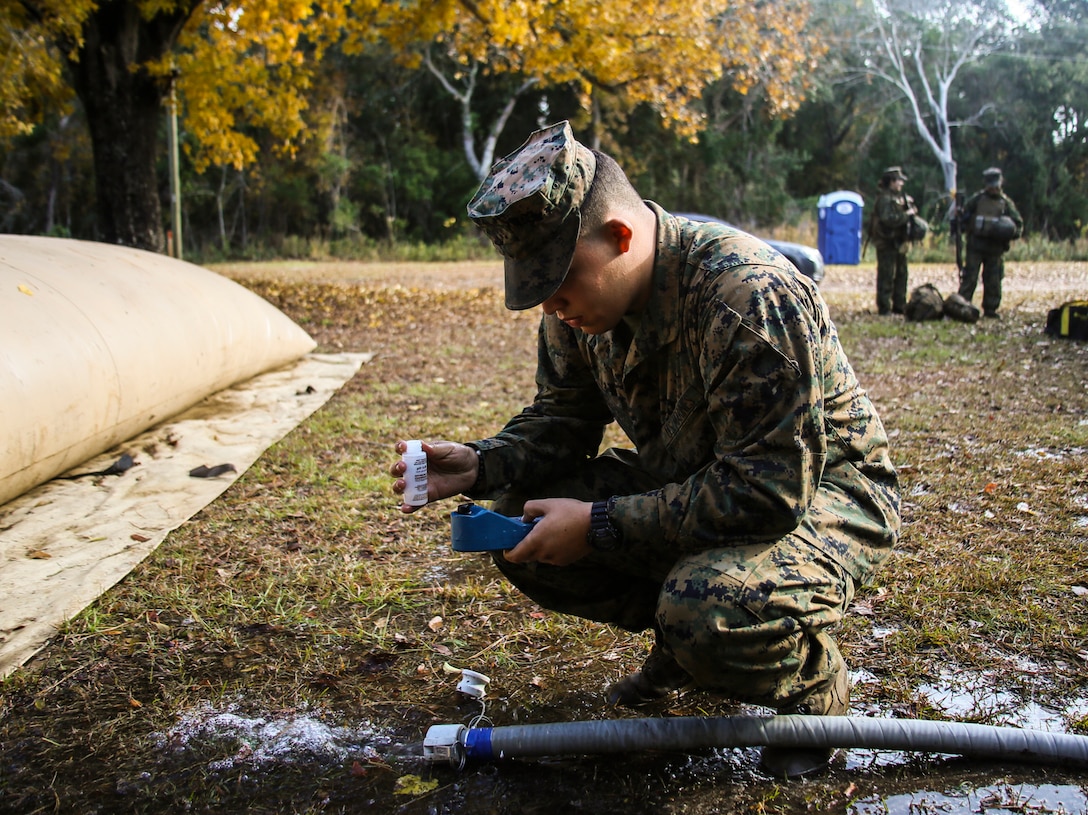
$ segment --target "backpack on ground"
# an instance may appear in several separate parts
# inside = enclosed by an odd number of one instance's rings
[[[956,292],[954,292],[944,299],[943,306],[943,311],[945,315],[955,320],[968,323],[974,323],[978,321],[980,317],[980,309],[968,301]]]
[[[904,314],[906,320],[917,322],[942,319],[944,311],[944,300],[938,289],[933,285],[928,283],[917,287],[913,290],[905,307]]]
[[[1045,329],[1045,333],[1056,337],[1080,340],[1088,340],[1088,300],[1077,300],[1068,302],[1048,312]]]

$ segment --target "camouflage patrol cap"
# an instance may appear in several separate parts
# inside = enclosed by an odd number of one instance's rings
[[[908,178],[902,170],[901,166],[892,166],[885,169],[883,173],[882,178],[886,180],[891,180],[900,179],[904,181],[908,180]]]
[[[997,167],[990,167],[983,171],[983,179],[987,186],[998,185],[1002,182],[1003,174],[1001,169]]]
[[[533,133],[517,150],[495,163],[468,205],[468,215],[488,236],[504,257],[506,307],[514,311],[532,308],[552,296],[561,286],[570,267],[581,225],[580,209],[594,177],[597,162],[592,152],[575,140],[569,122],[563,121]]]

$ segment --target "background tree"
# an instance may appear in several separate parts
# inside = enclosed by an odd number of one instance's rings
[[[534,86],[544,89],[570,86],[580,99],[584,136],[596,147],[602,135],[593,114],[601,110],[597,97],[603,95],[627,113],[644,104],[680,136],[695,137],[705,123],[702,90],[724,77],[741,94],[760,87],[770,108],[792,111],[800,101],[804,78],[823,49],[805,28],[809,10],[807,0],[665,0],[650,4],[602,5],[594,0],[550,0],[447,2],[400,4],[383,18],[383,37],[395,48],[403,48],[409,65],[425,64],[461,107],[461,129],[466,158],[479,179],[486,175],[515,102]],[[508,83],[505,104],[485,122],[473,112],[474,91],[481,76],[503,74],[518,78]]]
[[[961,165],[971,190],[979,188],[983,169],[994,164],[1004,168],[1007,189],[1034,230],[1055,238],[1079,238],[1088,219],[1088,67],[1083,60],[1083,43],[1088,35],[1088,19],[1052,14],[1042,20],[1039,28],[1023,32],[1013,47],[965,73],[964,95],[991,100],[994,109],[981,126],[960,134]]]
[[[198,171],[214,163],[242,167],[255,156],[255,140],[238,125],[243,123],[272,132],[279,147],[290,152],[305,129],[302,117],[310,66],[319,59],[327,41],[347,17],[343,2],[317,4],[308,0],[255,0],[213,3],[197,0],[0,0],[0,24],[4,24],[8,41],[32,45],[0,91],[5,94],[4,129],[9,133],[35,125],[46,113],[30,104],[36,86],[56,87],[66,80],[81,102],[93,149],[98,236],[103,240],[156,250],[164,244],[157,167],[163,99],[175,77],[185,100],[186,123]],[[354,4],[363,10],[369,5],[359,0]]]
[[[1004,0],[978,0],[969,4],[956,0],[871,0],[867,24],[858,31],[855,47],[860,60],[844,67],[845,75],[867,80],[875,79],[888,83],[906,101],[915,130],[939,163],[946,191],[951,195],[957,190],[957,171],[952,134],[954,129],[978,122],[993,105],[989,99],[975,100],[959,119],[950,113],[953,86],[965,65],[978,62],[1004,45],[1009,34],[1011,19]]]
[[[155,169],[163,98],[175,80],[182,99],[190,161],[198,173],[217,165],[238,172],[255,161],[262,132],[271,135],[270,144],[290,156],[307,136],[329,141],[305,117],[312,77],[330,45],[340,42],[346,55],[358,53],[377,36],[417,61],[433,41],[445,45],[470,83],[479,71],[516,76],[515,93],[538,83],[574,86],[587,101],[594,90],[620,96],[630,105],[647,103],[682,134],[694,135],[701,115],[694,103],[705,85],[729,68],[734,86],[744,91],[759,82],[773,103],[787,108],[795,103],[793,77],[809,51],[800,34],[807,7],[804,0],[728,3],[723,0],[670,1],[647,6],[605,10],[589,0],[507,2],[502,0],[381,3],[376,0],[253,0],[215,3],[195,0],[0,0],[0,19],[35,46],[20,66],[23,83],[0,89],[11,100],[5,109],[8,133],[42,120],[30,107],[32,83],[56,79],[61,72],[39,58],[47,44],[82,103],[94,152],[99,237],[105,240],[156,249],[162,246],[161,214]],[[480,153],[467,149],[476,139],[463,137],[467,156],[478,174],[486,171],[505,117],[500,114]],[[332,191],[343,185],[336,176],[328,159],[322,181]],[[474,126],[470,115],[462,110],[463,130]],[[228,186],[221,184],[217,199],[221,210]],[[730,62],[706,58],[707,54],[730,54]]]
[[[24,65],[29,72],[24,87],[30,89],[33,77],[49,76],[54,83],[63,71],[82,106],[93,150],[97,201],[98,228],[104,240],[155,249],[162,245],[162,223],[156,171],[157,135],[162,116],[161,101],[168,87],[147,66],[169,53],[200,0],[137,3],[106,0],[97,4],[84,0],[5,0],[2,14],[21,34],[23,41],[35,43],[36,59]],[[46,112],[22,105],[15,127],[26,127]],[[46,44],[51,44],[59,64],[45,64]]]
[[[648,23],[636,9],[623,22],[609,10],[599,10],[600,21],[574,16],[596,10],[578,0],[563,0],[547,10],[537,1],[471,4],[468,0],[386,3],[375,0],[253,0],[196,7],[172,44],[157,60],[124,63],[147,79],[154,97],[137,152],[114,150],[114,177],[144,173],[143,197],[88,208],[96,186],[90,124],[52,30],[83,37],[82,15],[137,8],[145,21],[177,6],[170,0],[107,0],[98,7],[54,0],[53,15],[33,17],[18,0],[0,2],[0,229],[105,239],[99,207],[147,218],[138,237],[160,228],[159,202],[166,190],[166,156],[155,144],[166,121],[159,101],[175,69],[182,103],[182,197],[187,256],[376,256],[390,241],[428,243],[455,239],[463,252],[475,246],[463,209],[481,171],[543,122],[569,117],[581,137],[619,157],[646,194],[670,208],[718,214],[751,229],[813,221],[816,196],[835,189],[854,189],[870,198],[883,166],[906,165],[912,194],[933,214],[948,185],[932,150],[913,125],[917,110],[932,124],[923,86],[917,107],[892,83],[865,72],[882,55],[851,0],[819,0],[815,18],[780,0],[754,10],[778,19],[782,36],[743,17],[746,5],[732,6],[713,21],[729,31],[731,60],[709,67],[702,51],[721,32],[704,24],[695,73],[655,77],[638,71],[654,63],[654,49],[640,50]],[[948,91],[947,128],[965,186],[972,191],[984,166],[1003,164],[1009,188],[1030,226],[1055,237],[1076,237],[1088,220],[1085,177],[1085,73],[1078,50],[1084,39],[1083,0],[1046,0],[1040,28],[1013,30],[1004,49],[961,65]],[[425,62],[426,57],[457,89],[472,83],[467,105],[449,93]],[[925,50],[940,43],[935,17],[925,17]],[[671,25],[680,10],[663,2],[660,23]],[[452,15],[463,23],[463,32],[442,28]],[[955,127],[991,105],[972,128]]]

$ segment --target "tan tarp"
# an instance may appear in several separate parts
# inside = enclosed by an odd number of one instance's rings
[[[51,480],[0,507],[0,676],[8,674],[42,648],[58,626],[120,580],[177,527],[217,497],[269,447],[316,410],[373,355],[368,354],[308,355],[299,361],[213,395],[179,415],[73,469],[70,474],[104,470],[127,451],[137,463],[121,475]],[[236,470],[214,478],[190,477],[191,469],[232,464]]]
[[[368,355],[304,356],[316,346],[312,338],[280,310],[237,283],[202,267],[150,252],[96,242],[0,234],[0,675],[6,674],[38,650],[59,625],[124,576],[171,531],[216,497],[266,449],[312,412],[356,372]],[[118,475],[52,480],[63,473],[87,473],[109,468],[125,452],[137,463]],[[231,470],[214,478],[191,477],[192,469],[230,464]]]

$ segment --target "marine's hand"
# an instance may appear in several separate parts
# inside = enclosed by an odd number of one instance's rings
[[[428,501],[434,501],[460,494],[471,488],[476,479],[478,462],[475,450],[463,444],[446,441],[424,442],[421,447],[427,456],[428,472]],[[406,467],[403,461],[398,459],[389,466],[389,473],[394,479],[393,490],[396,495],[403,495],[406,485],[403,477]],[[406,441],[396,441],[394,448],[398,455],[403,454],[407,448]],[[402,504],[401,511],[408,514],[420,508]]]
[[[566,566],[582,558],[591,551],[587,538],[590,526],[591,503],[567,498],[530,500],[525,504],[523,519],[527,521],[538,518],[532,530],[515,548],[504,553],[506,560],[516,563],[535,562],[558,566]]]

